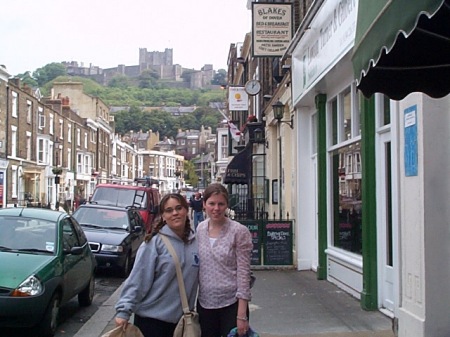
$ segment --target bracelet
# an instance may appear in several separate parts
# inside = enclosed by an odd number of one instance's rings
[[[248,317],[243,317],[238,316],[236,317],[238,320],[247,321],[248,321]]]

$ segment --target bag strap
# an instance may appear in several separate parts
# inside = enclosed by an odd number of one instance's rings
[[[182,273],[178,257],[168,237],[163,234],[159,233],[162,240],[166,246],[174,261],[176,267],[177,279],[179,287],[179,291],[181,299],[184,314],[190,313],[190,309],[188,304],[186,292]]]

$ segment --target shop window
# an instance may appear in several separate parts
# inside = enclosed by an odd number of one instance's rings
[[[332,229],[333,236],[332,237],[334,246],[354,253],[361,254],[362,244],[361,238],[362,226],[362,209],[361,192],[362,178],[359,171],[361,166],[360,159],[360,143],[358,142],[353,144],[345,146],[333,151],[332,156],[332,184],[333,188],[332,193],[332,212],[333,216]]]
[[[361,255],[362,204],[361,197],[362,178],[360,137],[361,133],[360,117],[358,97],[354,83],[333,98],[329,103],[329,109],[328,118],[330,126],[329,133],[330,154],[331,186],[331,218],[332,246]]]

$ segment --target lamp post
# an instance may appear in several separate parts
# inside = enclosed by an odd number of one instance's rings
[[[273,110],[274,114],[274,118],[281,124],[281,123],[285,123],[289,125],[292,130],[293,128],[293,116],[290,117],[292,118],[288,121],[283,121],[282,119],[284,115],[285,107],[285,105],[281,102],[278,100],[277,102],[272,105]]]
[[[285,105],[278,100],[277,102],[272,105],[274,117],[278,122],[279,128],[278,127],[279,133],[279,158],[280,156],[279,165],[279,181],[278,196],[279,214],[279,218],[282,219],[282,210],[283,206],[282,201],[283,179],[283,172],[282,143],[281,129],[280,128],[282,123],[285,123],[289,125],[292,130],[293,128],[293,117],[292,115],[290,121],[286,121],[282,120],[285,110]]]
[[[55,174],[55,181],[54,179],[56,189],[55,198],[55,209],[59,211],[59,202],[58,195],[59,193],[60,175],[62,173],[62,169],[59,165],[59,146],[60,142],[58,137],[54,140],[54,144],[55,164],[56,165],[52,170],[53,174]]]
[[[54,179],[56,189],[55,208],[57,210],[59,210],[59,204],[58,195],[60,180],[60,176],[58,176],[62,173],[62,169],[58,167],[54,167],[52,170],[53,174],[55,174],[55,178]]]

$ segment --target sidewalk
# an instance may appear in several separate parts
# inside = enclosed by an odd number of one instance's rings
[[[250,304],[250,320],[252,328],[262,337],[384,337],[394,337],[391,326],[391,319],[387,317],[378,311],[365,311],[361,309],[360,302],[327,281],[317,281],[315,272],[305,271],[300,272],[292,270],[257,270],[253,272],[257,278],[252,293],[253,298]],[[110,297],[78,332],[74,337],[99,337],[105,332],[114,328],[114,307],[121,290],[120,286],[114,294]]]

